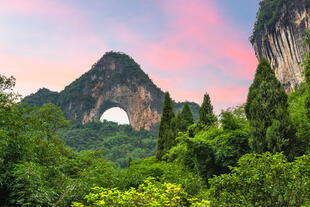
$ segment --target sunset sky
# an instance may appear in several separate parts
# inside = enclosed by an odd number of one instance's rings
[[[59,92],[67,85],[90,69],[91,65],[95,62],[106,52],[110,50],[124,52],[133,58],[160,88],[169,92],[175,101],[193,101],[200,104],[206,91],[210,94],[212,102],[217,112],[225,108],[243,103],[246,99],[248,88],[254,77],[257,61],[252,48],[248,40],[253,27],[258,6],[259,0],[86,0],[0,0],[0,73],[7,76],[12,75],[17,79],[16,91],[24,95],[36,92],[40,88],[45,87]]]

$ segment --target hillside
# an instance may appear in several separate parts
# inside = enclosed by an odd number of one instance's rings
[[[31,105],[41,105],[47,102],[51,102],[61,107],[66,117],[71,120],[76,120],[85,123],[91,121],[99,120],[104,111],[112,107],[119,107],[125,110],[128,116],[131,126],[136,130],[143,128],[157,134],[157,128],[160,120],[160,116],[163,104],[164,92],[155,85],[148,76],[142,71],[140,67],[132,58],[125,54],[116,52],[107,52],[101,59],[92,66],[91,70],[84,74],[67,86],[60,93],[52,92],[47,89],[41,89],[36,93],[24,98],[23,101]],[[198,113],[199,105],[195,103],[189,103],[195,119],[198,119]],[[174,103],[176,112],[182,109],[184,103]]]
[[[118,125],[117,123],[105,121],[103,122],[96,121],[98,122],[90,122],[83,125],[80,123],[76,123],[69,127],[61,130],[59,132],[60,137],[65,141],[67,145],[78,151],[87,150],[93,150],[102,151],[105,159],[111,161],[116,164],[116,166],[124,168],[128,166],[129,160],[136,160],[150,157],[154,155],[156,151],[157,137],[148,131],[144,130],[136,131],[129,125]]]
[[[302,76],[303,67],[300,65],[307,50],[303,40],[306,34],[306,32],[310,27],[310,0],[262,0],[260,3],[260,7],[257,16],[252,35],[250,39],[258,59],[266,58],[270,63],[282,85],[286,91],[291,91],[297,88],[303,81],[303,74]]]

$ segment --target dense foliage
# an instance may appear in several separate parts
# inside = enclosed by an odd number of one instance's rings
[[[173,104],[174,112],[176,113],[181,112],[183,109],[185,104],[188,104],[189,107],[193,116],[194,120],[199,120],[199,111],[200,107],[197,103],[193,102],[174,102],[173,100]]]
[[[25,107],[14,103],[15,95],[11,90],[14,83],[14,79],[0,78],[0,92],[1,96],[0,111],[0,193],[0,206],[51,206],[56,203],[60,206],[67,206],[74,200],[86,195],[94,184],[98,185],[111,186],[113,182],[111,176],[113,173],[113,169],[110,164],[100,158],[102,155],[95,152],[86,152],[78,154],[68,147],[64,145],[55,131],[55,129],[68,124],[63,118],[58,108],[50,105],[44,105],[41,109]]]
[[[91,122],[84,124],[78,123],[73,123],[71,127],[66,128],[59,131],[60,137],[65,141],[67,145],[78,151],[87,150],[95,150],[103,152],[106,159],[114,162],[118,166],[123,168],[128,166],[129,160],[134,160],[155,156],[157,139],[152,133],[143,129],[136,131],[129,125],[118,125],[117,123],[105,121],[103,122],[98,121],[96,122]]]
[[[154,157],[144,158],[155,154],[156,139],[146,131],[135,131],[128,125],[121,126],[111,122],[93,122],[82,125],[74,122],[67,128],[68,123],[59,108],[52,104],[43,104],[41,108],[32,108],[15,103],[17,96],[11,91],[14,84],[14,78],[6,78],[1,76],[0,81],[0,164],[0,206],[69,206],[72,202],[74,206],[103,206],[113,204],[120,206],[144,206],[156,204],[163,206],[208,206],[210,201],[210,206],[294,206],[307,205],[309,200],[309,154],[296,158],[294,162],[287,161],[285,156],[267,148],[265,154],[254,154],[250,146],[253,135],[251,119],[260,113],[248,114],[248,120],[245,111],[251,111],[251,104],[224,111],[216,118],[212,111],[212,107],[209,96],[205,98],[203,109],[211,121],[206,124],[194,120],[190,108],[185,104],[182,110],[174,115],[171,99],[168,95],[165,114],[169,115],[170,125],[164,129],[169,129],[173,144],[166,148],[161,160]],[[309,150],[309,138],[310,130],[307,115],[306,99],[309,94],[306,84],[286,98],[279,89],[269,98],[260,100],[260,104],[271,100],[282,105],[272,104],[263,104],[255,105],[257,112],[264,111],[266,106],[284,107],[288,116],[279,116],[291,119],[296,132],[295,137],[299,155]],[[268,64],[258,66],[258,74],[262,69],[264,75],[258,75],[259,81],[255,80],[249,94],[251,102],[261,97],[260,83],[268,79],[268,84],[273,84]],[[272,113],[262,113],[258,116],[262,120],[272,117]],[[277,86],[266,89],[265,98]],[[64,144],[60,137],[73,147],[75,151]],[[170,137],[166,135],[162,137],[164,142]],[[112,164],[106,161],[103,157],[116,163]],[[127,168],[122,169],[114,168],[115,165]],[[97,151],[83,151],[91,148]],[[270,108],[268,112],[278,110]],[[284,128],[279,134],[288,129]]]
[[[258,153],[262,153],[267,151],[274,152],[279,152],[284,151],[287,156],[291,159],[295,156],[297,152],[295,144],[296,144],[296,131],[291,121],[288,110],[288,97],[280,83],[276,77],[268,62],[263,58],[258,65],[254,80],[250,87],[245,108],[246,115],[250,124],[251,136],[249,142],[253,150]]]
[[[164,182],[181,184],[183,188],[189,195],[199,197],[203,197],[203,193],[206,187],[204,181],[194,172],[190,169],[176,162],[171,162],[159,161],[156,157],[152,157],[146,159],[134,162],[125,170],[123,170],[121,174],[122,176],[122,185],[118,188],[127,189],[133,187],[137,187],[144,182],[143,181],[149,177],[154,177],[157,181]]]
[[[169,207],[167,206],[178,207],[186,206],[199,207],[206,207],[210,206],[208,201],[196,199],[197,198],[190,198],[187,194],[181,187],[181,185],[177,185],[169,183],[160,183],[149,177],[147,180],[136,189],[132,188],[124,192],[122,192],[117,189],[106,189],[97,187],[93,188],[93,192],[85,197],[86,201],[86,205],[77,202],[73,203],[73,207],[90,207],[117,206],[122,207],[133,206],[150,206],[148,207],[158,206]]]
[[[30,106],[37,106],[41,107],[42,105],[46,103],[50,103],[57,104],[58,96],[59,98],[59,93],[57,92],[50,91],[50,90],[45,88],[41,88],[35,93],[28,96],[23,99],[23,102],[27,103]]]
[[[193,115],[188,104],[189,103],[185,103],[183,108],[181,112],[177,113],[175,119],[175,126],[176,124],[175,130],[179,132],[179,131],[183,132],[187,131],[187,128],[194,123],[194,120]]]
[[[309,193],[310,187],[310,157],[307,155],[297,158],[295,162],[288,162],[283,154],[278,154],[272,155],[268,152],[262,155],[252,154],[248,154],[242,157],[238,162],[238,167],[233,167],[231,173],[221,175],[210,180],[209,198],[214,206],[302,206],[306,204],[308,207],[310,197]]]
[[[203,102],[199,110],[199,122],[204,126],[211,126],[215,121],[216,123],[216,118],[213,112],[213,105],[212,107],[210,97],[208,93],[207,92],[204,96]]]
[[[158,142],[156,156],[160,161],[162,158],[166,153],[175,143],[175,138],[174,133],[175,133],[172,125],[172,121],[175,116],[174,112],[173,107],[172,99],[170,97],[169,92],[165,93],[164,105],[163,106],[162,115],[159,128]]]
[[[200,130],[199,123],[192,125],[191,128],[198,128],[194,136],[192,137],[190,132],[182,133],[176,138],[178,141],[178,145],[170,150],[168,156],[168,160],[173,161],[186,166],[190,169],[193,169],[196,173],[206,180],[214,175],[220,175],[218,174],[229,172],[228,166],[235,165],[240,157],[246,153],[250,152],[248,144],[249,133],[248,124],[242,112],[243,108],[239,108],[235,110],[222,112],[221,117],[221,124],[214,125]]]
[[[73,123],[65,119],[60,108],[50,102],[39,107],[31,107],[17,102],[18,96],[12,91],[16,80],[12,77],[8,78],[0,75],[0,206],[73,206],[77,207],[88,206],[250,206],[310,206],[310,157],[309,152],[310,122],[308,114],[309,110],[309,82],[310,54],[305,56],[305,83],[296,91],[287,96],[266,60],[262,60],[258,65],[254,81],[250,88],[246,105],[224,110],[217,118],[213,113],[210,97],[206,92],[200,111],[200,120],[195,122],[189,104],[184,103],[182,110],[174,113],[173,102],[167,92],[165,99],[160,126],[158,141],[157,156],[148,157],[155,154],[156,138],[146,131],[135,131],[128,125],[120,126],[112,122],[93,122],[85,124]],[[62,137],[72,148],[65,145]]]

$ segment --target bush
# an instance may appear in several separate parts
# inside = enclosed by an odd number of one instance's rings
[[[224,174],[209,180],[210,186],[208,197],[214,206],[300,206],[308,203],[310,197],[308,193],[310,189],[310,155],[305,155],[296,159],[295,162],[287,162],[286,157],[280,153],[273,155],[268,152],[261,155],[253,154],[244,155],[238,162],[239,166],[232,168],[232,172],[229,174]]]
[[[72,206],[75,207],[84,207],[89,206],[89,207],[112,206],[176,206],[210,206],[208,201],[196,199],[197,198],[190,198],[187,194],[181,187],[182,186],[169,183],[165,183],[163,184],[155,181],[154,178],[147,178],[145,182],[138,187],[138,189],[132,188],[124,192],[121,191],[115,188],[113,189],[108,189],[97,187],[93,188],[93,192],[86,196],[85,197],[86,201],[85,204],[77,202],[74,202]]]

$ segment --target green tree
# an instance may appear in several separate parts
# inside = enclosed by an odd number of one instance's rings
[[[54,136],[57,130],[68,126],[70,125],[70,121],[65,119],[63,113],[59,107],[51,103],[46,103],[48,104],[43,104],[41,108],[39,109],[38,114],[39,119],[41,120],[47,134],[47,138],[49,142],[51,138],[53,136]]]
[[[251,133],[250,144],[253,150],[258,153],[269,151],[274,153],[284,151],[287,156],[291,159],[295,156],[296,150],[296,137],[295,135],[296,131],[291,122],[288,111],[288,97],[280,83],[275,76],[274,72],[270,66],[266,59],[262,59],[257,68],[254,81],[250,87],[245,108],[246,116],[249,121]]]
[[[297,158],[295,162],[287,162],[286,158],[283,154],[277,153],[273,155],[269,152],[260,155],[254,154],[247,154],[240,158],[238,162],[238,166],[232,168],[232,172],[228,174],[224,174],[209,180],[210,188],[208,194],[208,198],[213,206],[298,206],[309,206],[310,175],[309,173],[310,157],[307,155]]]
[[[238,108],[230,111],[224,111],[221,116],[221,125],[216,125],[206,128],[201,129],[196,132],[194,136],[191,136],[189,131],[186,133],[179,134],[177,138],[178,144],[170,150],[167,156],[168,160],[177,162],[186,166],[206,181],[213,176],[229,172],[229,166],[235,166],[239,158],[245,154],[250,152],[248,144],[249,134],[248,123],[243,112],[243,107]]]
[[[186,124],[186,128],[187,127],[194,123],[193,115],[188,104],[189,103],[185,103],[182,110],[181,115],[182,113],[182,117]]]
[[[199,119],[200,123],[204,126],[209,126],[216,122],[216,117],[213,112],[213,105],[212,107],[210,97],[208,93],[207,92],[204,96],[204,99],[202,104],[199,110]]]
[[[160,160],[161,160],[163,156],[175,143],[174,136],[174,132],[171,125],[172,120],[175,116],[173,110],[173,103],[168,92],[166,92],[165,95],[164,103],[163,107],[161,120],[159,128],[159,133],[158,140],[156,157]]]
[[[13,89],[15,85],[15,78],[12,76],[8,78],[7,77],[0,74],[0,104],[2,107],[7,106],[13,103],[18,97],[13,91]]]
[[[17,97],[13,91],[13,87],[15,83],[15,79],[1,76],[0,81],[0,172],[0,206],[69,206],[72,201],[83,197],[90,192],[91,187],[98,185],[104,187],[113,186],[115,173],[111,165],[102,159],[102,155],[95,152],[84,152],[78,153],[63,144],[55,132],[60,128],[66,126],[67,122],[62,115],[61,111],[50,105],[46,105],[42,109],[32,108],[15,102]],[[49,143],[45,138],[48,133],[53,142]]]
[[[177,113],[173,121],[174,123],[172,124],[175,129],[175,136],[177,136],[178,132],[183,132],[187,131],[187,128],[194,123],[194,120],[193,115],[188,104],[189,103],[185,103],[183,107],[182,111]]]
[[[170,206],[175,207],[187,206],[200,207],[206,207],[210,206],[208,201],[195,198],[190,198],[183,188],[179,185],[168,183],[163,184],[153,180],[155,179],[150,177],[145,180],[143,184],[139,185],[138,189],[132,188],[124,192],[121,191],[115,188],[113,189],[106,189],[98,187],[93,188],[93,192],[85,197],[86,205],[81,204],[83,203],[74,202],[72,206],[75,207],[80,207],[87,206],[92,207],[117,206],[121,207],[134,206],[132,207],[144,206],[148,207],[155,206],[161,206],[166,207]]]

